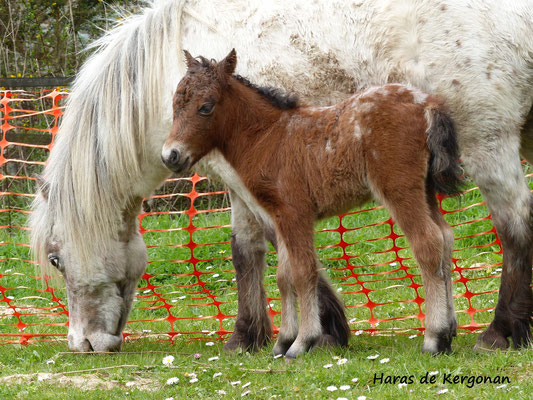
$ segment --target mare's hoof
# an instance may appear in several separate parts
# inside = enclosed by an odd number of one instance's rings
[[[474,347],[475,350],[486,351],[490,351],[499,349],[504,350],[509,348],[509,340],[501,334],[495,331],[490,327],[488,329],[481,333],[478,337],[476,345]]]
[[[329,334],[323,334],[315,345],[314,347],[334,347],[339,346],[339,344],[334,336]]]
[[[228,341],[224,344],[223,349],[226,352],[230,353],[234,352],[249,351],[254,351],[258,350],[263,347],[268,343],[268,339],[261,340],[261,338],[254,338],[257,340],[253,340],[250,335],[243,334],[238,332],[234,332]]]

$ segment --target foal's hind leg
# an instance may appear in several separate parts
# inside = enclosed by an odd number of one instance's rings
[[[446,286],[447,308],[447,317],[449,322],[450,336],[457,336],[457,322],[453,299],[451,274],[453,249],[454,245],[454,236],[453,231],[442,215],[439,209],[439,205],[434,190],[428,186],[427,189],[427,199],[433,221],[440,227],[443,238],[443,252],[441,265],[441,269],[444,276],[444,281]]]
[[[405,187],[400,187],[401,184],[396,184],[394,188],[389,187],[386,195],[380,196],[396,222],[403,231],[409,242],[411,248],[420,268],[424,285],[426,310],[423,352],[437,353],[450,352],[452,335],[456,327],[455,319],[450,315],[449,300],[450,275],[445,273],[442,267],[445,242],[441,228],[432,217],[432,212],[426,200],[426,194],[422,182],[419,187],[415,182],[406,182]],[[402,178],[396,181],[401,182]]]
[[[234,192],[230,191],[232,207],[232,228],[233,232],[231,241],[233,261],[236,272],[238,291],[238,313],[234,333],[224,346],[224,350],[232,351],[241,348],[245,350],[252,349],[257,349],[267,344],[271,338],[272,332],[271,321],[266,311],[267,303],[263,283],[263,276],[266,265],[265,260],[266,247],[264,230],[255,217],[241,199]]]
[[[531,288],[533,248],[532,243],[532,196],[523,174],[518,153],[518,138],[506,137],[499,145],[491,145],[491,149],[485,149],[478,143],[463,150],[462,160],[468,172],[479,186],[490,212],[503,248],[503,268],[498,303],[496,307],[494,319],[488,328],[478,337],[477,348],[507,348],[509,344],[507,337],[511,336],[516,347],[527,345],[531,340],[530,326],[533,307],[533,300]]]

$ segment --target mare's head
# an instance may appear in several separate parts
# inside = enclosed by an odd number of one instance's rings
[[[138,231],[137,221],[135,217],[138,211],[138,205],[131,210],[132,218],[124,218],[119,237],[104,239],[96,245],[95,240],[90,238],[82,220],[65,219],[65,209],[69,209],[72,198],[66,191],[44,184],[40,189],[34,205],[34,211],[31,217],[30,224],[32,231],[32,247],[38,257],[44,274],[51,276],[58,275],[54,270],[60,273],[64,280],[67,293],[69,318],[68,333],[68,346],[71,351],[119,351],[122,343],[122,331],[127,321],[136,291],[137,283],[145,269],[146,261],[146,252],[144,243]],[[102,230],[98,229],[94,235],[102,234]]]
[[[201,57],[195,59],[185,50],[185,55],[188,69],[186,74],[177,86],[173,101],[173,122],[170,134],[165,142],[162,152],[162,159],[165,165],[174,172],[180,172],[189,168],[223,141],[223,126],[227,116],[232,114],[232,101],[231,96],[223,96],[231,83],[231,77],[235,69],[237,61],[236,53],[234,49],[220,63]]]

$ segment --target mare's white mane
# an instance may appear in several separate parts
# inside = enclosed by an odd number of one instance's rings
[[[45,257],[43,245],[54,233],[51,228],[61,229],[60,236],[69,246],[69,251],[74,252],[82,266],[95,267],[99,264],[90,259],[99,254],[105,254],[105,246],[111,240],[116,240],[120,227],[122,210],[133,193],[134,183],[142,180],[142,166],[148,162],[146,135],[152,124],[158,125],[169,116],[171,90],[168,65],[181,66],[181,23],[185,0],[177,1],[160,1],[147,8],[142,15],[129,17],[94,44],[97,50],[89,59],[78,74],[67,101],[66,109],[55,145],[43,174],[48,192],[48,201],[39,195],[34,204],[35,211],[31,219],[33,250],[40,255],[42,265]]]

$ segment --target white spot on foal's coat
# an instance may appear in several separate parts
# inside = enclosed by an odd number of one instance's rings
[[[366,102],[359,102],[358,109],[361,113],[366,113],[371,112],[375,105],[376,104],[372,101],[368,101]]]
[[[354,130],[353,134],[356,139],[360,139],[362,135],[361,129],[359,123],[356,121],[355,120],[354,126]]]
[[[415,104],[423,104],[425,103],[428,96],[429,95],[425,93],[416,88],[412,88],[410,89],[412,96],[413,94],[413,100]]]
[[[331,152],[332,150],[331,144],[329,139],[328,138],[325,148],[326,152]]]

